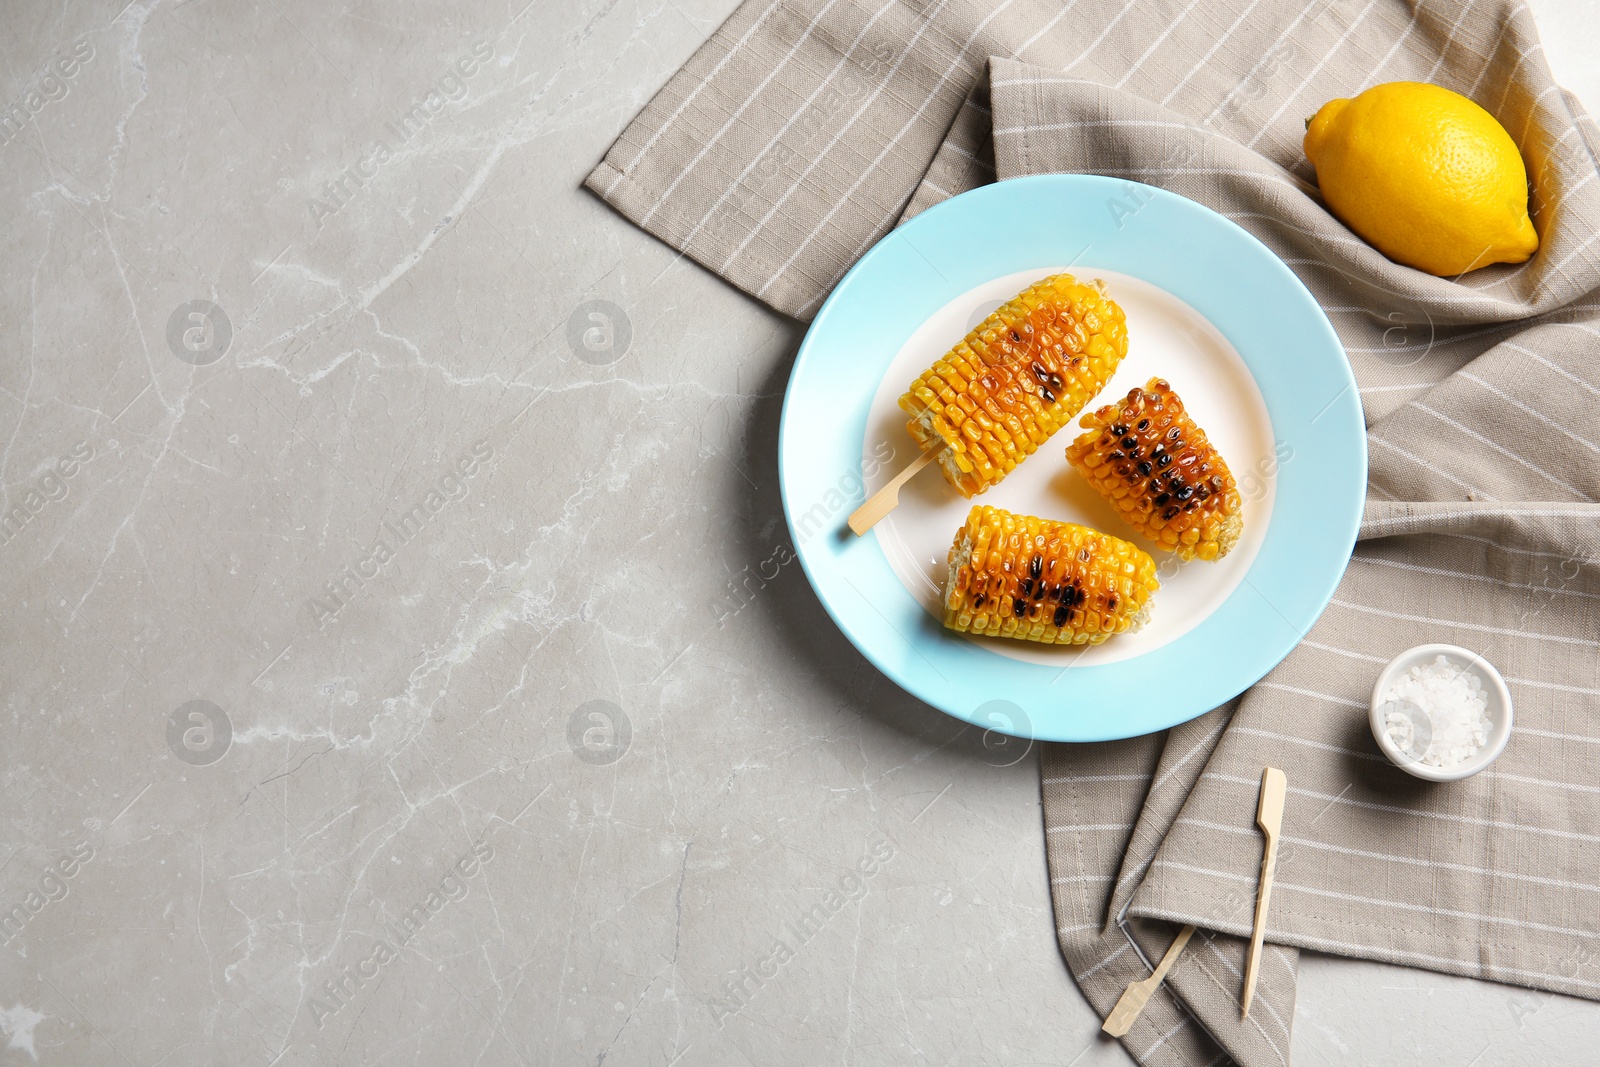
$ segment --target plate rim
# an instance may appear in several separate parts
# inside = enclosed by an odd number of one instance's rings
[[[799,347],[786,386],[778,431],[778,466],[781,502],[793,549],[813,591],[840,632],[874,667],[906,692],[946,715],[996,732],[1040,740],[1088,742],[1145,735],[1194,719],[1252,687],[1299,645],[1329,605],[1353,554],[1365,500],[1368,471],[1365,419],[1359,392],[1347,353],[1320,303],[1289,266],[1248,230],[1203,204],[1171,191],[1120,178],[1088,174],[1046,174],[1020,177],[979,187],[942,201],[885,234],[842,277],[819,310]],[[1142,208],[1155,201],[1198,224],[1200,232],[1217,227],[1244,247],[1256,267],[1266,269],[1297,294],[1320,341],[1338,357],[1325,367],[1344,387],[1322,411],[1333,410],[1347,393],[1352,398],[1354,426],[1348,440],[1351,489],[1339,515],[1319,517],[1325,533],[1334,521],[1331,561],[1325,576],[1309,593],[1309,609],[1303,625],[1290,621],[1252,581],[1270,547],[1278,544],[1272,528],[1290,520],[1275,506],[1262,547],[1240,585],[1226,601],[1186,634],[1142,655],[1081,670],[1122,674],[1176,646],[1191,646],[1226,621],[1218,618],[1241,610],[1251,591],[1277,615],[1292,636],[1280,637],[1273,652],[1220,688],[1233,690],[1228,696],[1175,715],[1148,715],[1136,720],[1098,718],[1077,722],[1036,722],[1022,707],[1001,699],[1019,714],[983,712],[998,701],[979,702],[969,711],[940,701],[927,683],[884,659],[824,588],[814,565],[824,557],[816,548],[807,549],[797,517],[790,467],[801,384],[839,306],[852,299],[854,288],[901,244],[909,246],[942,278],[943,274],[910,239],[946,223],[946,217],[966,212],[1005,211],[1009,200],[1024,202],[1042,192],[1095,200],[1130,194]],[[1262,369],[1205,307],[1124,265],[1105,263],[1102,267],[1142,278],[1190,306],[1233,344],[1271,410],[1277,390],[1262,385]],[[980,668],[996,667],[996,689],[1004,688],[1007,675],[1024,676],[1053,668],[1016,660],[973,645],[970,653],[982,657]],[[937,624],[895,577],[894,586],[925,620]],[[892,576],[892,570],[875,535],[869,538],[878,564]],[[944,294],[946,302],[982,283],[981,279]],[[892,629],[888,616],[851,582],[856,591]],[[865,426],[860,440],[851,440],[851,455],[861,456]],[[958,661],[970,658],[951,644],[949,657]],[[912,651],[922,655],[915,639],[901,636]],[[1018,257],[1018,265],[992,275],[1029,269]],[[844,505],[853,508],[865,494],[861,490]],[[843,513],[829,518],[842,524]]]

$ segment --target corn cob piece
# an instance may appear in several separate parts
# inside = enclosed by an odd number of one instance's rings
[[[1084,526],[1021,515],[976,504],[951,545],[942,623],[952,630],[992,636],[1003,636],[1049,644],[1097,644],[1116,634],[1137,631],[1149,618],[1151,594],[1159,588],[1153,559],[1134,545]]]
[[[1227,554],[1239,539],[1243,529],[1242,501],[1234,478],[1224,460],[1186,411],[1183,402],[1164,379],[1151,378],[1142,389],[1135,388],[1116,404],[1104,406],[1080,420],[1087,431],[1067,446],[1067,458],[1138,532],[1183,559],[1218,560]]]
[[[924,452],[937,449],[943,475],[964,497],[971,498],[999,481],[1071,419],[1106,385],[1128,348],[1124,311],[1103,292],[1102,283],[1083,284],[1066,272],[1040,280],[993,313],[914,381],[898,404],[911,418],[906,427]]]

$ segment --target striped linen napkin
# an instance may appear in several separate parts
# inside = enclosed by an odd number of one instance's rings
[[[991,181],[1042,172],[1095,172],[1162,186],[1206,204],[1254,233],[1294,269],[1327,310],[1354,365],[1369,426],[1370,495],[1355,558],[1329,609],[1291,657],[1235,702],[1165,734],[1100,745],[1047,746],[1041,759],[1047,847],[1060,950],[1087,998],[1104,1014],[1186,921],[1203,930],[1123,1043],[1144,1064],[1287,1063],[1299,947],[1401,963],[1600,999],[1600,475],[1600,199],[1593,124],[1551,79],[1525,6],[1508,1],[1315,0],[1303,8],[1261,7],[1261,0],[747,0],[624,132],[587,184],[626,216],[775,309],[807,319],[857,257],[903,219],[949,196]],[[1438,82],[1483,103],[1517,139],[1532,176],[1541,249],[1531,262],[1441,280],[1390,263],[1325,212],[1300,147],[1304,119],[1326,99],[1402,79]],[[1437,641],[1470,646],[1502,669],[1516,702],[1517,732],[1495,768],[1459,784],[1430,785],[1404,776],[1380,757],[1366,727],[1366,700],[1379,666],[1404,647]],[[1291,780],[1266,955],[1251,1019],[1238,1019],[1238,993],[1262,842],[1252,823],[1260,770],[1284,766]],[[1140,189],[1130,184],[1119,208],[1136,226]]]

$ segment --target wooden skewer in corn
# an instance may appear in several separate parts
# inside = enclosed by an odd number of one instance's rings
[[[1263,772],[1258,808],[1257,822],[1265,837],[1265,842],[1253,931],[1247,960],[1242,998],[1242,1018],[1248,1016],[1257,980],[1276,859],[1276,854],[1286,796],[1286,777],[1283,771],[1268,766]]]
[[[944,458],[944,476],[962,496],[970,499],[998,482],[1080,412],[1111,378],[1128,348],[1125,314],[1097,280],[1085,285],[1066,272],[1040,279],[989,315],[910,384],[898,403],[909,419],[906,428],[922,453],[850,517],[849,526],[859,536],[896,506],[901,485],[934,458]]]
[[[922,453],[897,475],[865,501],[848,519],[849,528],[858,536],[863,535],[898,505],[899,490],[911,478],[937,457],[941,450],[933,449]]]

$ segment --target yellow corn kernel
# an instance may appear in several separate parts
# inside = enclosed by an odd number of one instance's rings
[[[1114,635],[1138,630],[1149,619],[1151,594],[1159,588],[1153,559],[1134,545],[1084,526],[1020,515],[988,506],[974,505],[951,546],[944,600],[944,625],[952,630],[1055,644],[1097,644]]]
[[[910,417],[907,428],[924,452],[939,449],[939,463],[947,480],[968,499],[998,482],[1070,420],[1105,386],[1128,349],[1123,309],[1103,293],[1102,283],[1084,284],[1064,272],[1041,280],[990,315],[913,383],[898,403]]]
[[[1163,549],[1176,553],[1182,559],[1219,560],[1238,542],[1243,527],[1242,500],[1228,465],[1187,413],[1182,401],[1165,380],[1152,377],[1142,389],[1134,388],[1122,400],[1084,416],[1079,424],[1088,430],[1067,446],[1067,459],[1112,504],[1126,522]]]

